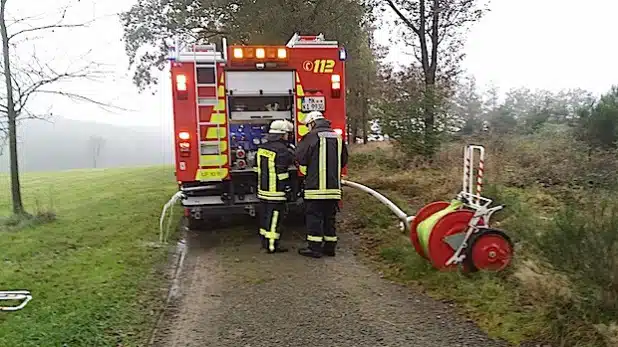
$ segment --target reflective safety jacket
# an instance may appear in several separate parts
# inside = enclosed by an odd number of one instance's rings
[[[289,168],[294,162],[294,157],[290,152],[286,143],[282,140],[275,140],[259,145],[256,158],[258,182],[258,190],[257,194],[259,199],[274,202],[283,202],[287,201],[285,188],[289,186]]]
[[[314,199],[341,200],[341,169],[347,165],[348,156],[347,147],[340,135],[333,131],[328,120],[324,119],[320,119],[316,121],[316,126],[299,142],[296,155],[301,171],[305,176],[304,195],[304,199]]]

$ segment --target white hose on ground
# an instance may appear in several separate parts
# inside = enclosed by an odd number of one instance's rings
[[[176,202],[181,199],[183,192],[181,191],[176,192],[164,206],[161,214],[159,226],[160,226],[160,237],[159,239],[160,243],[166,242],[168,237],[170,228],[171,228],[172,218],[173,207]],[[169,213],[167,227],[164,231],[163,225],[166,213],[169,208]]]
[[[17,311],[23,309],[28,303],[32,298],[30,291],[22,290],[17,291],[0,291],[0,300],[17,301],[21,301],[20,305],[14,306],[0,306],[0,311]]]
[[[410,226],[410,222],[414,219],[414,216],[410,216],[408,215],[390,200],[374,190],[370,188],[359,183],[354,182],[347,180],[342,180],[341,182],[343,185],[358,189],[369,194],[373,196],[377,199],[383,204],[387,206],[401,221],[400,225],[400,229],[405,230],[409,230]]]

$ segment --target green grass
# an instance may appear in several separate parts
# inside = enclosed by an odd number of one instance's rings
[[[151,331],[164,297],[164,271],[169,248],[157,246],[159,217],[162,206],[175,191],[173,169],[168,166],[124,169],[78,170],[53,173],[23,174],[22,187],[26,207],[30,213],[52,210],[56,215],[56,221],[39,225],[27,225],[20,230],[0,230],[0,290],[28,289],[33,293],[33,299],[23,311],[0,313],[0,346],[141,346]],[[10,214],[8,182],[0,197],[0,213]],[[1,182],[7,182],[9,177],[3,176]]]
[[[384,274],[386,278],[411,285],[418,285],[431,296],[437,299],[453,301],[461,308],[461,312],[473,319],[491,336],[504,339],[514,344],[518,344],[534,336],[543,335],[543,320],[545,315],[542,307],[531,305],[523,305],[518,295],[517,284],[508,279],[508,274],[495,275],[482,273],[466,276],[459,272],[441,272],[433,268],[429,261],[418,255],[412,246],[407,234],[403,234],[396,228],[398,221],[387,208],[367,198],[364,193],[346,190],[346,200],[356,212],[342,223],[353,223],[356,228],[360,228],[365,247],[365,253],[375,260],[375,264]],[[385,195],[396,200],[399,195],[396,191],[380,191]]]

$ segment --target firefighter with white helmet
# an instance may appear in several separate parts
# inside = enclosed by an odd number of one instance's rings
[[[307,125],[309,131],[298,144],[296,155],[301,172],[305,173],[304,188],[304,201],[306,209],[307,247],[299,249],[299,254],[309,257],[319,258],[323,255],[334,256],[337,240],[335,225],[335,219],[341,197],[341,169],[347,165],[348,156],[347,147],[340,135],[332,129],[330,121],[324,118],[322,112],[314,111],[307,114],[303,123]]]
[[[288,170],[294,162],[294,156],[289,150],[287,144],[289,136],[289,129],[294,127],[288,120],[275,120],[270,125],[265,144],[261,144],[258,148],[256,159],[257,165],[258,190],[257,195],[261,202],[260,225],[260,235],[262,242],[262,246],[269,253],[277,253],[288,251],[279,244],[280,234],[279,228],[282,212],[285,208],[286,201],[291,198],[289,194],[290,188],[290,175]]]

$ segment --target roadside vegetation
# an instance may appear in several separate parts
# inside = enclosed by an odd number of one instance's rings
[[[516,243],[516,260],[509,270],[499,274],[480,273],[469,276],[458,273],[440,273],[414,251],[408,236],[399,231],[396,220],[389,210],[360,192],[347,190],[347,199],[355,212],[343,221],[345,229],[359,229],[367,252],[390,278],[412,284],[419,284],[433,296],[454,302],[492,336],[501,337],[513,343],[547,343],[553,346],[612,346],[618,344],[618,222],[616,129],[618,124],[617,90],[613,89],[597,100],[571,109],[564,118],[557,117],[556,98],[545,97],[547,108],[531,106],[532,94],[515,109],[506,101],[499,106],[480,109],[464,122],[477,124],[456,132],[444,133],[441,146],[431,159],[411,151],[404,153],[397,141],[358,145],[352,149],[350,178],[380,191],[412,214],[428,202],[452,199],[461,189],[463,147],[470,142],[486,146],[486,181],[484,194],[507,207],[493,216],[493,226],[507,231]],[[490,122],[490,129],[481,126],[483,120]],[[531,119],[537,122],[533,128]]]
[[[59,346],[138,346],[148,339],[162,306],[166,291],[166,265],[169,254],[168,247],[158,244],[158,223],[161,207],[175,191],[173,171],[170,167],[149,167],[149,168],[81,170],[51,173],[35,173],[23,175],[22,183],[25,207],[35,216],[30,219],[12,219],[9,191],[5,189],[0,190],[0,212],[6,217],[0,226],[1,265],[0,270],[0,290],[26,289],[32,291],[33,299],[24,310],[0,314],[0,346],[14,347]],[[7,182],[7,176],[3,176],[1,182]],[[48,219],[55,219],[51,224]]]

